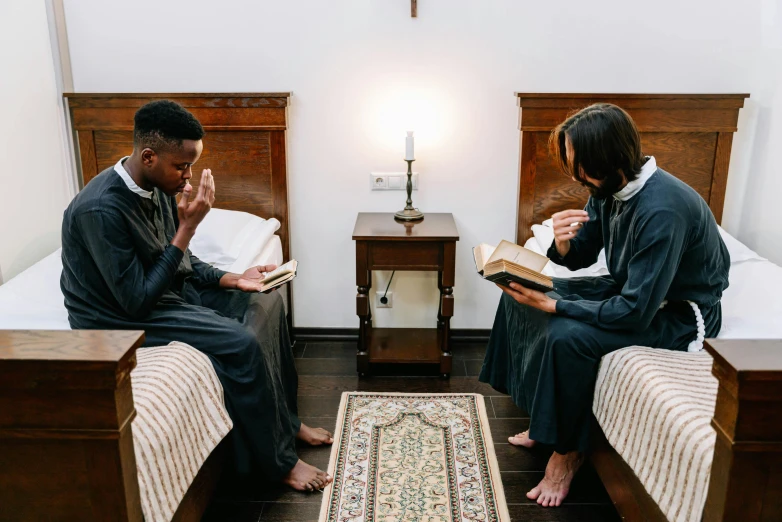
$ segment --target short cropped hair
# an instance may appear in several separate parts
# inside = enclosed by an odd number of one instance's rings
[[[188,111],[178,103],[168,100],[158,100],[146,104],[137,110],[134,117],[134,147],[139,149],[150,148],[157,152],[167,152],[180,149],[184,140],[201,140],[205,132],[199,121]]]
[[[583,184],[588,182],[584,178],[582,172],[595,180],[604,180],[618,176],[622,172],[628,182],[636,179],[646,160],[641,148],[640,135],[631,117],[622,108],[605,102],[591,105],[572,114],[552,131],[549,141],[549,149],[553,157],[557,160],[562,171]],[[566,148],[566,137],[570,139],[574,154],[572,165],[568,162]]]

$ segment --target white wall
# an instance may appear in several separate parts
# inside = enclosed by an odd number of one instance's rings
[[[779,211],[782,182],[780,155],[782,144],[782,4],[777,0],[763,0],[760,5],[760,22],[756,30],[757,47],[754,55],[750,81],[752,97],[744,116],[746,123],[739,131],[739,155],[735,155],[729,180],[725,220],[727,229],[763,255],[782,265],[782,231],[779,227]]]
[[[55,71],[49,34],[46,6],[42,1],[13,0],[0,2],[0,118],[0,270],[3,278],[7,280],[59,247],[62,212],[70,198],[70,180],[61,121],[60,99],[55,80]]]
[[[773,35],[782,28],[772,0],[666,0],[641,4],[618,0],[539,2],[511,0],[420,0],[418,19],[411,19],[408,0],[173,1],[143,0],[122,4],[100,0],[65,0],[75,89],[79,91],[202,92],[293,91],[288,138],[293,255],[302,263],[295,287],[296,326],[356,327],[354,245],[350,238],[357,211],[397,211],[404,203],[403,192],[369,192],[368,172],[403,170],[404,130],[415,130],[420,188],[413,200],[424,212],[453,212],[461,235],[457,250],[456,310],[452,325],[458,328],[490,327],[500,292],[474,275],[470,249],[475,243],[514,239],[519,152],[515,92],[752,92],[736,138],[725,221],[726,228],[766,255],[782,263],[782,244],[772,214],[780,183],[772,164],[772,142],[780,137],[780,64]],[[395,307],[375,314],[378,325],[434,325],[437,295],[434,275],[402,273],[394,278]],[[384,287],[388,274],[379,274],[374,288]]]

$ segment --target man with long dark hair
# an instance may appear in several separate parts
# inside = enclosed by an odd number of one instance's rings
[[[197,259],[187,247],[214,201],[215,183],[210,169],[203,170],[196,194],[188,182],[203,149],[204,130],[196,118],[180,105],[170,101],[154,101],[140,108],[135,115],[133,153],[92,179],[70,204],[64,215],[62,231],[62,288],[71,326],[75,329],[118,329],[145,330],[145,346],[165,345],[174,340],[189,344],[208,356],[223,387],[226,407],[234,423],[231,435],[236,470],[242,474],[258,473],[268,479],[283,482],[299,490],[321,489],[332,480],[327,474],[297,459],[296,438],[315,445],[332,443],[331,433],[303,425],[297,415],[297,376],[282,301],[278,293],[259,294],[264,274],[275,266],[252,267],[243,274],[225,273]]]
[[[720,297],[728,284],[729,256],[708,205],[692,188],[657,166],[654,158],[642,155],[640,136],[630,116],[618,106],[597,103],[569,117],[552,132],[549,149],[567,175],[587,188],[591,195],[583,210],[567,210],[553,215],[554,240],[546,255],[555,263],[575,270],[593,265],[604,247],[610,276],[564,279],[554,278],[555,294],[544,294],[512,283],[510,288],[504,288],[480,378],[502,392],[510,394],[518,406],[530,414],[530,429],[508,439],[511,444],[530,448],[536,444],[550,445],[554,450],[542,481],[526,495],[544,506],[560,506],[588,448],[594,386],[601,357],[620,348],[636,345],[677,350],[699,349],[704,337],[717,336],[721,325]]]

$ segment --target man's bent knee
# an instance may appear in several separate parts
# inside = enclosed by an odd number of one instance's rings
[[[573,346],[583,335],[587,327],[585,323],[570,318],[558,316],[553,316],[550,320],[548,324],[547,334],[548,344],[552,346]]]

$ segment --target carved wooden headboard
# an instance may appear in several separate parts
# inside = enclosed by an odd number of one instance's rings
[[[518,244],[523,244],[532,235],[530,226],[549,218],[553,213],[570,208],[582,208],[588,198],[588,192],[561,172],[547,151],[550,132],[572,112],[594,103],[613,103],[625,109],[634,120],[640,132],[644,154],[655,156],[658,166],[683,180],[691,186],[707,201],[717,221],[721,222],[733,134],[736,130],[739,111],[749,94],[568,94],[518,93],[521,137],[519,192],[516,239]]]
[[[115,164],[119,158],[131,154],[133,147],[133,118],[137,109],[148,102],[161,99],[169,99],[180,103],[197,117],[205,129],[203,153],[195,169],[192,184],[197,188],[202,168],[212,168],[216,186],[215,208],[244,211],[265,218],[276,217],[282,225],[277,233],[281,238],[284,260],[290,259],[290,242],[286,164],[286,109],[290,93],[209,93],[143,94],[139,93],[99,94],[66,93],[65,97],[69,108],[76,147],[79,157],[77,162],[82,186],[103,170]]]

